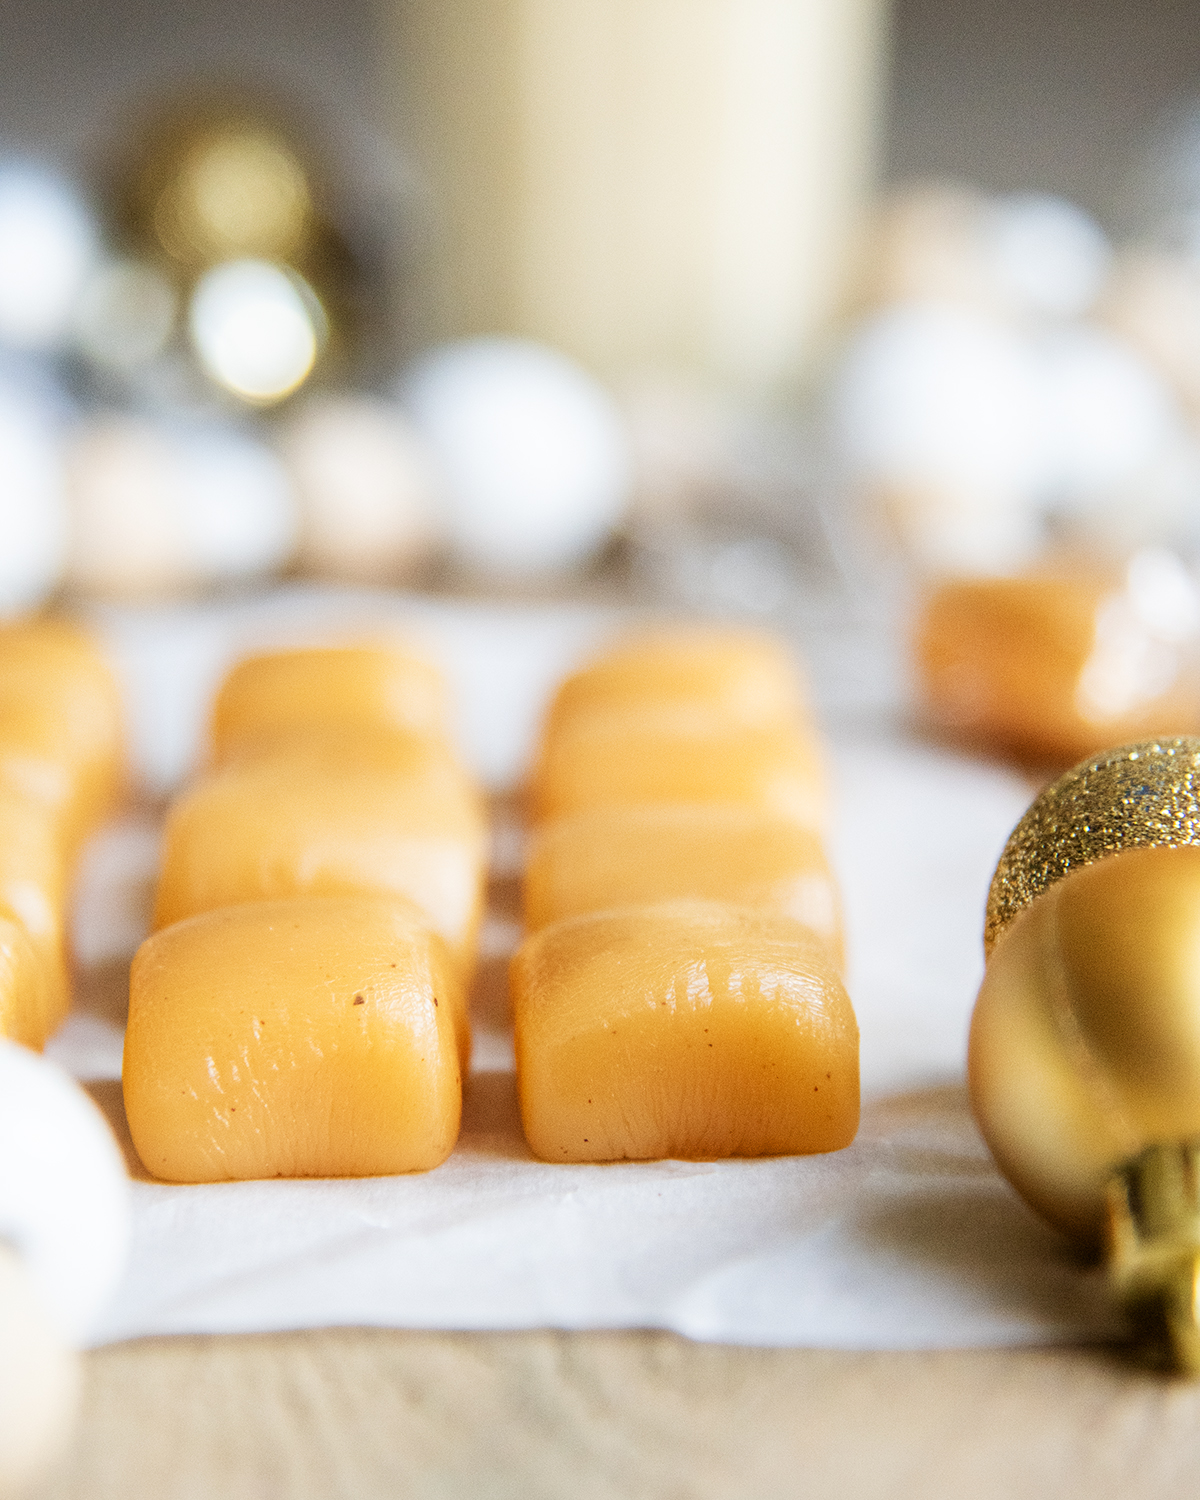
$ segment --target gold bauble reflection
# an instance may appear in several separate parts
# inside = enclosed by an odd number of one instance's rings
[[[1200,1136],[1200,847],[1130,847],[1054,878],[1006,927],[992,952],[973,1016],[968,1056],[972,1109],[1002,1171],[1034,1209],[1076,1239],[1095,1246],[1102,1232],[1107,1184],[1115,1171],[1152,1143]]]
[[[188,265],[203,266],[244,256],[288,262],[301,258],[312,215],[312,196],[305,170],[282,134],[263,125],[227,123],[199,133],[182,150],[173,172],[168,173],[152,207],[152,222],[159,241],[168,254]]]

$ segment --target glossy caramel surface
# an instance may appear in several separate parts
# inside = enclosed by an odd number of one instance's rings
[[[532,834],[523,885],[525,926],[532,932],[559,920],[621,906],[688,898],[718,900],[777,912],[806,924],[827,942],[839,970],[844,960],[839,894],[818,834],[789,820],[741,807],[710,804],[607,807],[542,824]]]
[[[69,1006],[70,990],[66,948],[66,880],[65,863],[56,821],[43,805],[0,783],[0,912],[21,922],[43,974],[38,988],[43,997],[38,1026],[19,1039],[39,1048],[62,1021]]]
[[[1090,574],[959,581],[943,585],[925,604],[916,627],[915,654],[920,688],[932,717],[945,727],[974,742],[1034,760],[1070,764],[1106,746],[1147,738],[1192,733],[1200,723],[1200,695],[1184,657],[1176,647],[1149,634],[1129,612],[1128,602],[1111,579]]]
[[[442,945],[408,903],[385,897],[363,896],[257,903],[205,913],[151,936],[133,962],[123,1076],[125,1107],[133,1142],[149,1172],[168,1181],[189,1182],[271,1177],[367,1176],[422,1170],[438,1165],[451,1151],[460,1125],[462,1080],[469,1044],[455,1022],[466,1014],[459,979]]]
[[[599,713],[666,715],[681,713],[706,713],[731,725],[756,726],[776,724],[797,718],[803,707],[796,665],[790,653],[777,638],[747,630],[696,625],[651,631],[618,641],[589,665],[565,679],[552,701],[544,732],[549,737]]]
[[[214,701],[210,726],[211,757],[218,765],[236,754],[253,752],[257,740],[274,741],[282,735],[336,727],[380,728],[413,733],[444,734],[447,728],[448,708],[444,680],[433,665],[398,648],[360,647],[299,649],[254,656],[239,662],[225,678]]]
[[[95,642],[84,632],[63,621],[48,618],[0,627],[0,780],[43,805],[56,818],[65,854],[69,856],[112,810],[122,790],[124,753],[121,705],[117,685]]]
[[[821,939],[791,919],[715,903],[682,901],[647,907],[629,907],[558,923],[527,939],[513,960],[511,974],[519,1093],[524,1132],[535,1154],[548,1161],[696,1158],[825,1152],[848,1145],[857,1131],[859,1108],[858,1031],[852,1008]]]
[[[822,827],[828,816],[825,770],[813,736],[790,724],[771,728],[745,728],[717,722],[701,727],[648,723],[643,716],[614,714],[580,722],[547,738],[530,783],[530,806],[535,821],[559,818],[590,810],[651,804],[731,804],[790,819],[808,827]]]
[[[0,1036],[37,1050],[41,1049],[47,1037],[61,1017],[62,994],[55,989],[43,958],[34,947],[22,922],[10,912],[0,906]]]
[[[167,817],[155,916],[159,929],[196,913],[231,904],[295,896],[390,892],[412,899],[464,964],[469,961],[482,904],[486,835],[485,812],[471,784],[439,740],[357,729],[311,737],[208,774],[175,801]]]

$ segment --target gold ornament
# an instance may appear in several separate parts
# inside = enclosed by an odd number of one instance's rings
[[[194,98],[149,116],[130,138],[130,150],[114,167],[108,182],[109,214],[127,252],[172,277],[188,310],[185,322],[200,365],[213,380],[242,401],[267,406],[299,387],[315,364],[338,366],[361,355],[370,324],[384,322],[382,285],[340,232],[328,207],[335,197],[332,175],[322,171],[307,132],[282,109],[250,95],[215,93]],[[277,352],[264,346],[273,338],[282,345]]]
[[[1018,824],[1002,856],[989,894],[986,937],[989,959],[970,1028],[969,1081],[975,1117],[1002,1171],[1033,1208],[1084,1246],[1104,1248],[1114,1290],[1144,1333],[1153,1333],[1179,1367],[1200,1374],[1200,1330],[1194,1293],[1200,1278],[1200,738],[1148,741],[1093,756],[1045,790]]]

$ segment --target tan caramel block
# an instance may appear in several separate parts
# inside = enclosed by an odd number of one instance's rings
[[[65,853],[71,857],[85,838],[109,815],[121,793],[125,759],[120,698],[116,683],[97,646],[87,634],[60,620],[46,619],[0,628],[0,779],[43,804],[56,816]]]
[[[456,973],[442,945],[407,903],[381,896],[264,902],[207,913],[159,932],[144,942],[133,961],[123,1074],[125,1106],[132,1138],[147,1169],[165,1180],[187,1182],[256,1178],[383,1175],[434,1168],[451,1152],[460,1126],[462,1070],[453,1017],[462,1007]]]
[[[1035,760],[1070,764],[1104,747],[1153,737],[1195,733],[1200,723],[1200,707],[1192,675],[1180,652],[1169,643],[1151,641],[1129,612],[1129,603],[1111,579],[1085,573],[954,582],[941,587],[926,603],[917,626],[915,646],[920,685],[931,714],[945,726],[978,743]]]
[[[39,984],[41,997],[38,1026],[18,1039],[39,1048],[65,1017],[70,1000],[65,927],[66,885],[63,854],[56,820],[46,807],[0,783],[0,913],[19,920],[35,953],[42,977]]]
[[[741,806],[819,828],[827,821],[827,796],[824,767],[814,738],[794,728],[752,729],[715,725],[704,730],[647,725],[643,719],[608,716],[581,723],[548,739],[530,782],[531,811],[536,822],[600,808],[654,804],[723,804]]]
[[[60,1003],[60,996],[52,987],[45,963],[34,947],[22,923],[13,915],[0,908],[0,1036],[37,1050],[41,1049],[54,1024],[54,1015]]]
[[[773,637],[746,630],[708,626],[680,627],[650,632],[621,641],[589,665],[564,680],[550,707],[545,733],[548,738],[597,713],[642,714],[658,717],[716,718],[726,723],[755,727],[793,721],[803,712],[803,697],[795,663],[784,645]]]
[[[847,1146],[856,1134],[859,1114],[858,1032],[853,1010],[821,939],[788,918],[715,903],[675,902],[652,907],[631,907],[560,922],[528,939],[514,958],[511,973],[519,1094],[525,1134],[535,1154],[548,1161],[726,1157],[825,1152]]]
[[[379,732],[318,736],[275,753],[232,764],[205,777],[174,803],[167,818],[154,924],[160,928],[195,913],[237,903],[295,896],[390,892],[412,900],[462,963],[469,964],[481,911],[486,857],[486,823],[483,809],[468,780],[439,741]]]
[[[258,740],[276,741],[281,735],[339,726],[381,729],[440,735],[446,733],[448,714],[446,684],[433,665],[396,648],[364,647],[299,649],[250,657],[233,668],[223,683],[214,702],[211,720],[212,759],[218,764],[253,747]]]
[[[544,824],[533,833],[523,885],[524,922],[531,932],[563,919],[616,907],[686,898],[714,900],[774,911],[805,923],[827,942],[839,970],[844,962],[840,901],[820,836],[788,820],[735,806],[665,806],[600,809]]]

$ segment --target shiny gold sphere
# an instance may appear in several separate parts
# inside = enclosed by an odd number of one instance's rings
[[[987,926],[988,966],[973,1014],[969,1050],[969,1083],[976,1119],[1001,1169],[1034,1209],[1076,1239],[1094,1246],[1102,1234],[1107,1186],[1114,1173],[1153,1143],[1181,1141],[1200,1135],[1200,739],[1149,741],[1092,757],[1046,789],[1022,819],[1004,851],[989,894]]]
[[[1002,854],[988,895],[984,940],[987,954],[1014,918],[1047,889],[1073,871],[1108,856],[1132,849],[1200,844],[1200,737],[1179,737],[1143,741],[1094,754],[1060,777],[1040,794],[1017,825]]]

